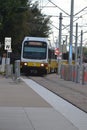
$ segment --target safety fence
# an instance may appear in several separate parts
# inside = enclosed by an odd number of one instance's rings
[[[66,64],[68,65],[62,64],[61,66],[60,73],[60,77],[65,80],[70,81],[77,82],[75,83],[87,84],[87,66],[81,65],[83,66],[75,65],[70,65]]]

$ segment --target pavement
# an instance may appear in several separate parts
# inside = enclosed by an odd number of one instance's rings
[[[74,108],[73,108],[72,104],[71,107],[68,103],[69,109],[67,109],[68,111],[66,111],[66,115],[62,112],[60,110],[57,110],[57,108],[59,109],[60,105],[61,105],[58,101],[58,103],[59,107],[58,107],[55,108],[52,103],[47,100],[43,97],[41,91],[39,95],[39,92],[37,91],[40,90],[40,86],[39,85],[39,89],[36,88],[37,86],[38,88],[38,84],[36,84],[31,80],[25,79],[22,78],[17,82],[11,79],[13,78],[7,78],[4,76],[0,75],[0,130],[87,130],[87,114],[83,112]],[[79,119],[69,119],[73,117],[75,116],[73,115],[72,113],[68,119],[67,115],[69,115],[69,112],[70,111],[72,110],[76,116],[75,111],[76,109],[76,113],[78,113],[78,116]],[[50,95],[50,92],[45,90],[46,94],[46,96],[45,97]],[[67,107],[65,109],[62,103],[63,109],[64,111]],[[59,99],[57,100],[57,101],[61,100]],[[56,103],[56,101],[55,99],[55,102],[53,103]],[[78,111],[80,112],[79,114]],[[54,94],[53,96],[55,96]],[[50,101],[50,98],[49,99]],[[79,117],[80,115],[80,118]]]

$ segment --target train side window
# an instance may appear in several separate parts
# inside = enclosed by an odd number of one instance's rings
[[[49,48],[48,53],[48,58],[51,59],[51,50]]]

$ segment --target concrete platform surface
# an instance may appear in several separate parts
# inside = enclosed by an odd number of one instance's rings
[[[0,130],[78,130],[78,128],[77,128],[71,123],[63,116],[59,113],[57,112],[52,108],[40,108],[38,107],[34,108],[36,107],[31,108],[33,107],[28,108],[18,107],[0,107]]]
[[[49,94],[51,92],[47,91],[46,92],[46,93],[43,97],[42,92],[40,95],[38,92],[38,88],[35,88],[35,86],[38,87],[34,82],[34,86],[33,85],[33,82],[26,82],[29,80],[23,79],[18,83],[14,82],[11,78],[7,78],[0,76],[0,130],[86,130],[87,126],[87,117],[84,112],[85,117],[84,124],[80,124],[78,119],[77,125],[71,120],[59,110],[58,110],[54,107],[52,103],[47,100],[44,97],[46,94],[50,99]],[[32,86],[37,90],[35,91],[31,86]],[[81,115],[82,120],[83,119],[83,115]],[[61,106],[60,102],[58,105]],[[63,109],[65,109],[64,107]],[[73,116],[72,114],[71,116]],[[56,103],[56,100],[55,101]],[[78,125],[79,124],[79,127]]]

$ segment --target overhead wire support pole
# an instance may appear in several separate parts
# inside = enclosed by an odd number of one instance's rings
[[[77,65],[77,47],[78,35],[78,23],[76,23],[76,30],[75,43],[75,65]]]
[[[71,9],[70,22],[70,37],[69,50],[69,64],[72,64],[72,48],[73,36],[73,20],[74,8],[74,0],[71,0]]]
[[[59,20],[59,49],[61,45],[61,39],[62,27],[62,21],[63,17],[62,19],[62,13],[60,13]]]
[[[62,21],[63,17],[62,19],[62,13],[60,13],[59,20],[59,43],[58,41],[59,47],[59,51],[61,47],[61,40],[62,28]],[[61,68],[60,64],[60,60],[58,58],[58,74],[60,74],[60,66]]]
[[[83,40],[83,30],[81,30],[81,38],[80,51],[80,64],[82,67],[83,57],[83,50],[82,46]]]

